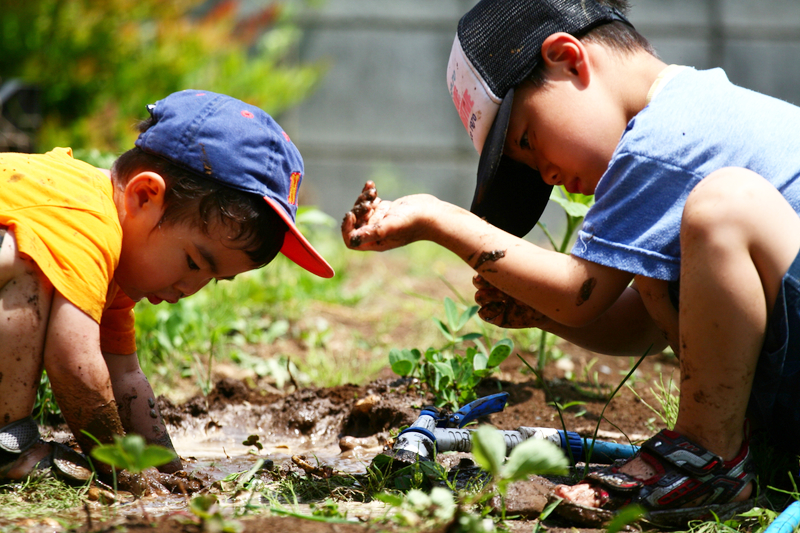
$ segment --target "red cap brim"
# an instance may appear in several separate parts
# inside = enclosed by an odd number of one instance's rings
[[[263,197],[267,202],[278,214],[288,227],[281,253],[298,265],[315,275],[325,278],[332,278],[334,275],[334,270],[327,262],[313,247],[295,226],[294,222],[280,205],[269,197]]]

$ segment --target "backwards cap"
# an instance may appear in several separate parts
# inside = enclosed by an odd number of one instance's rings
[[[563,32],[579,36],[602,24],[618,21],[631,25],[618,10],[601,5],[594,0],[482,0],[459,21],[447,69],[448,88],[463,124],[480,156],[476,189],[470,211],[496,226],[518,236],[526,235],[539,219],[548,201],[553,186],[544,183],[538,172],[503,155],[506,135],[513,101],[514,87],[526,79],[540,62],[542,42],[553,33]]]
[[[258,108],[231,97],[207,91],[185,90],[171,95],[146,107],[156,122],[138,137],[134,144],[145,152],[159,156],[195,173],[237,190],[261,196],[288,226],[281,252],[295,263],[314,274],[328,279],[334,275],[333,269],[305,238],[295,225],[298,191],[302,180],[304,168],[301,155],[288,136],[270,115]]]

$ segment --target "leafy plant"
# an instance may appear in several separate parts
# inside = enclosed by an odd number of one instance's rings
[[[562,208],[566,217],[566,225],[559,243],[557,241],[543,222],[539,221],[537,225],[541,228],[554,250],[560,253],[566,253],[589,208],[594,202],[594,196],[587,196],[577,193],[569,193],[563,185],[552,189],[550,199]],[[543,370],[551,356],[547,340],[548,335],[545,331],[541,331],[538,350],[537,371],[539,376],[543,376]]]
[[[491,426],[485,425],[478,428],[473,434],[473,443],[472,452],[477,463],[485,470],[491,474],[492,482],[484,488],[484,492],[490,493],[493,486],[501,496],[505,496],[509,484],[515,481],[525,480],[531,475],[565,475],[568,471],[568,461],[562,450],[552,443],[544,439],[528,439],[516,446],[509,455],[508,461],[504,462],[506,454],[506,443],[501,433]]]
[[[669,379],[665,385],[663,374],[659,374],[659,382],[655,384],[655,391],[651,386],[650,391],[653,393],[660,405],[660,409],[656,408],[645,401],[636,391],[632,385],[627,386],[635,396],[640,401],[655,413],[661,420],[666,428],[671,429],[674,427],[678,415],[679,399],[679,388],[674,382],[671,375]]]
[[[44,425],[48,420],[54,418],[59,419],[63,419],[60,408],[55,400],[46,371],[43,371],[41,375],[36,398],[33,409],[33,418],[38,421],[40,425]]]
[[[244,22],[238,20],[234,2],[222,2],[210,7],[200,0],[109,0],[102,2],[66,2],[62,0],[5,0],[0,21],[0,71],[5,79],[19,78],[40,88],[43,119],[38,141],[46,150],[54,146],[92,147],[117,152],[131,147],[135,135],[130,125],[143,118],[144,106],[177,90],[197,88],[235,95],[274,114],[305,98],[313,88],[323,71],[323,64],[298,64],[284,60],[295,48],[300,32],[287,18],[282,2],[271,2]]]
[[[189,509],[192,514],[199,519],[202,531],[220,533],[238,533],[244,529],[243,525],[238,521],[226,518],[223,514],[216,495],[211,494],[197,495],[189,501]]]
[[[139,474],[149,468],[161,466],[171,461],[176,457],[174,452],[158,445],[147,445],[143,437],[134,433],[123,437],[115,436],[113,444],[106,444],[97,446],[91,450],[92,457],[109,465],[121,470],[126,470],[134,474]]]
[[[444,303],[447,323],[434,319],[448,342],[440,349],[430,348],[423,353],[418,349],[391,349],[389,356],[390,366],[395,373],[401,376],[418,378],[434,396],[434,403],[439,407],[456,408],[477,398],[475,388],[482,379],[491,375],[510,354],[513,349],[513,342],[508,339],[503,339],[494,344],[488,352],[479,341],[484,335],[480,333],[459,333],[473,316],[477,313],[478,307],[473,305],[460,313],[451,298],[445,298]],[[460,352],[461,345],[471,340],[477,344],[465,348]]]

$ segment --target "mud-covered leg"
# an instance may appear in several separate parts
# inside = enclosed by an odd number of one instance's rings
[[[0,230],[0,331],[0,429],[22,421],[31,415],[42,370],[44,341],[53,291],[53,287],[34,262],[19,255],[13,231]],[[22,477],[40,460],[50,453],[50,446],[38,441],[38,430],[33,442],[26,442],[17,459],[6,449],[0,458],[0,476],[15,479]]]

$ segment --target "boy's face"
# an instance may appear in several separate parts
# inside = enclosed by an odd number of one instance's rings
[[[613,107],[605,92],[595,85],[583,86],[576,79],[556,76],[539,89],[524,83],[516,88],[507,135],[504,153],[513,159],[539,171],[544,181],[552,185],[564,185],[569,192],[592,195],[600,179],[607,168],[625,125],[612,111]]]
[[[210,235],[206,235],[198,228],[191,228],[185,224],[158,228],[129,226],[125,231],[119,265],[115,273],[115,280],[125,294],[135,301],[146,298],[155,305],[163,301],[174,303],[181,298],[195,293],[213,279],[230,279],[243,272],[256,268],[244,250],[231,249],[227,245],[235,244],[227,240],[224,228],[212,228]]]

